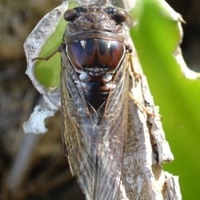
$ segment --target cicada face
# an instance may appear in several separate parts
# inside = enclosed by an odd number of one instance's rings
[[[130,48],[126,43],[126,33],[123,24],[129,16],[126,11],[113,7],[106,7],[88,6],[86,7],[76,7],[65,12],[64,17],[68,22],[63,39],[63,43],[61,52],[62,56],[62,75],[61,79],[62,95],[62,109],[64,132],[64,139],[68,153],[68,157],[72,173],[76,176],[87,199],[99,199],[100,193],[104,193],[103,199],[110,200],[119,199],[119,189],[121,186],[121,180],[123,157],[124,144],[127,128],[127,114],[129,81],[128,60],[128,55],[130,52]]]

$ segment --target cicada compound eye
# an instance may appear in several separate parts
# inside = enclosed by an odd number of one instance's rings
[[[117,11],[113,13],[112,17],[119,23],[127,21],[127,12],[123,10],[119,9],[121,10],[117,10]]]
[[[67,10],[64,14],[64,19],[67,21],[73,21],[77,16],[78,15],[75,9],[71,9]]]

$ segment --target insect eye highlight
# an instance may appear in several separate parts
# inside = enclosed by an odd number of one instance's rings
[[[88,11],[88,9],[84,7],[77,7],[73,9],[76,10],[77,13],[86,12]]]
[[[116,8],[110,7],[106,7],[108,8],[104,8],[103,11],[108,14],[111,15],[112,15],[118,10]]]
[[[113,7],[108,7],[104,9],[104,12],[108,14],[118,23],[124,22],[127,21],[128,16],[127,12],[121,9],[117,9]]]

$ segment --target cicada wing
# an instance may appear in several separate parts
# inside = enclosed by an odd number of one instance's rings
[[[122,65],[116,74],[113,84],[116,84],[116,88],[110,92],[109,96],[106,103],[106,107],[103,120],[99,127],[99,133],[98,131],[99,138],[97,148],[97,155],[98,159],[96,177],[96,186],[95,186],[98,199],[99,200],[109,199],[108,200],[118,199],[120,194],[119,194],[122,181],[123,156],[124,150],[124,146],[127,129],[128,107],[128,97],[129,81],[128,66],[127,59],[125,59]]]
[[[77,86],[75,83],[79,84],[76,73],[75,73],[70,65],[64,52],[62,54],[62,63],[63,63],[61,75],[61,88],[62,110],[63,134],[63,136],[66,147],[68,158],[69,163],[72,174],[76,176],[79,183],[85,194],[91,195],[92,190],[93,191],[92,185],[94,178],[94,166],[95,164],[91,157],[92,147],[92,139],[93,131],[91,126],[92,122],[87,108],[87,104],[82,90],[77,90]]]
[[[125,59],[122,65],[116,73],[113,83],[116,87],[110,92],[106,102],[105,111],[103,116],[99,116],[98,112],[99,111],[91,113],[88,109],[88,105],[83,91],[76,73],[75,72],[68,61],[66,54],[62,51],[62,60],[63,64],[61,76],[62,104],[63,130],[64,139],[68,155],[68,159],[72,174],[76,176],[81,188],[85,194],[87,199],[100,200],[109,200],[118,199],[119,195],[119,189],[121,185],[121,179],[123,163],[124,142],[127,129],[127,115],[129,78],[128,69],[128,65]],[[100,124],[97,119],[101,118]]]

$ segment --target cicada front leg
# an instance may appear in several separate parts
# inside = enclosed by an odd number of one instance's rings
[[[63,49],[64,45],[62,43],[58,48],[51,52],[48,56],[44,57],[37,57],[32,59],[32,62],[36,60],[43,60],[47,61],[54,56],[57,52],[61,52]]]

